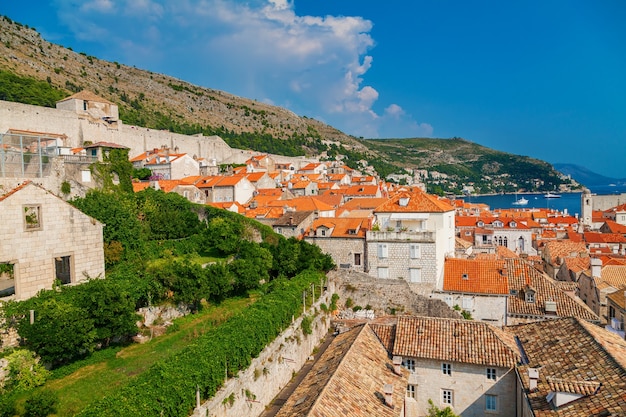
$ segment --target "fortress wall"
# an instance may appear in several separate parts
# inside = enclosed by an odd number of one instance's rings
[[[261,152],[231,148],[220,136],[209,136],[197,135],[191,136],[123,124],[122,120],[112,124],[96,119],[90,120],[85,116],[70,110],[43,107],[10,102],[0,100],[0,133],[4,133],[11,129],[16,129],[67,135],[69,139],[65,146],[76,147],[82,146],[84,141],[99,142],[110,142],[130,147],[129,156],[134,157],[146,151],[165,146],[171,149],[178,148],[178,152],[205,159],[210,163],[214,159],[217,164],[229,163],[234,164],[242,164],[252,156],[262,154]],[[311,162],[318,162],[317,158],[293,157],[277,156],[281,161],[292,162],[299,168]]]

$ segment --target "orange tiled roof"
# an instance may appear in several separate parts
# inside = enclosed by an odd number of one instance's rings
[[[60,100],[57,102],[62,102],[73,99],[85,100],[86,101],[91,101],[108,104],[115,104],[103,98],[88,90],[82,90],[70,96]]]
[[[150,182],[134,182],[132,183],[133,191],[136,192],[137,192],[145,190],[145,189],[150,187]]]
[[[427,194],[420,190],[417,190],[412,192],[405,192],[399,193],[377,208],[376,207],[375,212],[384,213],[405,212],[438,213],[452,211],[455,210],[451,205],[440,200],[437,197]],[[408,199],[407,204],[403,206],[399,203],[401,199]]]
[[[315,220],[312,226],[313,231],[321,227],[325,227],[333,230],[330,237],[337,238],[353,238],[364,239],[366,231],[370,228],[371,219],[366,218],[319,218]]]
[[[299,416],[385,417],[397,417],[404,400],[407,382],[406,372],[399,376],[393,372],[393,366],[385,349],[370,327],[366,324],[338,335],[314,365],[303,382],[296,388],[276,415],[276,417]],[[395,408],[388,407],[378,397],[387,383],[393,385],[393,401]]]
[[[4,194],[0,196],[0,201],[2,201],[7,198],[24,188],[32,182],[29,180],[26,181],[20,185],[10,190]]]
[[[587,417],[592,416],[626,416],[626,341],[602,328],[579,319],[570,317],[506,327],[506,331],[516,336],[525,354],[525,359],[518,368],[523,390],[525,391],[534,416],[540,417],[557,416]],[[555,391],[578,394],[580,398],[558,407],[548,401],[548,394]],[[529,390],[528,368],[537,368],[539,372],[536,390]]]
[[[623,225],[616,222],[612,220],[607,219],[605,222],[605,226],[609,229],[611,233],[618,233],[623,235],[626,234],[626,225]]]
[[[482,322],[463,320],[410,316],[399,316],[395,336],[393,355],[448,361],[509,368],[515,366],[518,356],[512,336],[495,327]]]
[[[529,263],[521,259],[507,259],[506,264],[510,292],[517,294],[509,296],[508,309],[509,315],[525,317],[546,317],[546,301],[552,301],[556,303],[556,316],[561,317],[571,316],[595,322],[599,320],[598,316],[586,306],[578,303],[564,292],[549,278],[536,269]],[[534,302],[526,302],[525,292],[529,286],[535,291]]]
[[[443,290],[449,292],[455,292],[481,294],[493,294],[508,295],[509,291],[507,277],[501,273],[505,266],[504,261],[484,260],[475,260],[451,258],[445,260],[444,269],[444,277]]]

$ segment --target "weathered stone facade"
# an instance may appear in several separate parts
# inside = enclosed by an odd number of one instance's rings
[[[330,255],[337,266],[341,269],[347,269],[359,272],[365,272],[366,264],[366,252],[365,239],[361,238],[339,238],[327,237],[305,236],[304,240],[321,248],[323,252]]]
[[[501,416],[514,416],[516,411],[516,375],[514,369],[465,363],[451,362],[451,375],[442,374],[442,361],[422,358],[415,358],[415,369],[409,376],[409,385],[415,386],[415,397],[418,404],[418,415],[427,415],[429,405],[427,400],[431,399],[436,406],[443,408],[450,406],[456,414],[471,417],[481,417],[486,415]],[[495,396],[496,410],[487,411],[485,395]],[[444,403],[442,397],[444,389],[452,392],[451,403]],[[487,368],[495,369],[495,379],[487,379]]]
[[[105,271],[103,245],[103,225],[44,189],[32,183],[27,183],[0,197],[0,210],[3,220],[0,224],[0,263],[11,264],[13,268],[15,299],[21,300],[33,297],[39,290],[52,288],[53,282],[57,279],[66,284],[75,284],[90,278],[103,278]]]
[[[384,279],[402,279],[408,282],[429,284],[434,288],[437,283],[438,275],[436,258],[437,254],[435,238],[436,232],[381,232],[367,231],[367,247],[369,275]]]

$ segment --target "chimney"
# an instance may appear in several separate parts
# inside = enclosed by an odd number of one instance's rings
[[[289,225],[293,225],[293,220],[294,222],[293,216],[292,214],[289,218]]]
[[[402,357],[400,356],[393,356],[393,367],[394,373],[398,375],[402,375],[401,364],[402,366]]]
[[[383,389],[384,393],[384,397],[385,405],[386,405],[391,408],[394,408],[393,401],[393,385],[391,384],[385,384]]]
[[[530,383],[529,384],[529,388],[530,392],[533,392],[537,390],[537,384],[539,376],[539,369],[537,368],[529,368],[528,370],[528,374]]]
[[[592,278],[601,278],[602,260],[598,258],[593,258],[590,260],[591,266],[591,272]]]

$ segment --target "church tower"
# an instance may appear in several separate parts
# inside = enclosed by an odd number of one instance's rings
[[[585,188],[581,195],[581,222],[583,227],[587,229],[591,227],[592,223],[592,213],[593,209],[592,199],[592,195],[589,189]]]

